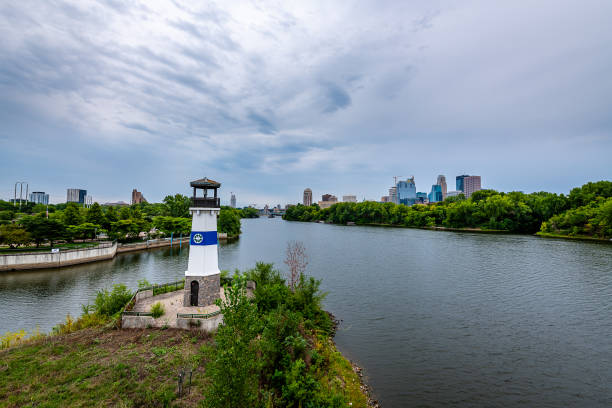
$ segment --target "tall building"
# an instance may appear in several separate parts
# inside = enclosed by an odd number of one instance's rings
[[[398,198],[397,195],[397,187],[394,186],[394,187],[389,188],[389,202],[396,203],[394,204],[399,204]]]
[[[427,193],[423,192],[417,192],[416,195],[416,199],[417,197],[416,203],[420,204],[424,204],[428,203],[428,197]]]
[[[32,192],[29,196],[29,201],[34,203],[35,204],[41,204],[48,205],[49,203],[49,194],[45,194],[45,192]]]
[[[326,194],[322,195],[322,201],[319,201],[318,204],[321,209],[328,208],[337,203],[338,201],[337,197],[333,195],[329,194]]]
[[[342,199],[343,202],[351,202],[356,203],[357,201],[357,199],[355,195],[344,195]]]
[[[310,188],[306,188],[304,191],[303,196],[303,205],[308,206],[312,205],[312,191]]]
[[[430,203],[438,202],[443,201],[442,188],[439,184],[434,184],[436,185],[433,185],[428,197]]]
[[[416,188],[413,176],[405,181],[401,181],[397,182],[396,186],[397,192],[397,199],[400,204],[404,204],[410,206],[416,204]]]
[[[447,193],[447,186],[446,179],[444,175],[438,175],[437,179],[436,184],[441,186],[443,200],[446,199]]]
[[[230,203],[230,207],[232,208],[236,208],[236,197],[234,193],[231,193]]]
[[[464,192],[464,179],[467,177],[469,177],[469,175],[459,175],[461,176],[456,176],[456,190],[459,191]]]
[[[85,197],[87,194],[87,190],[77,189],[67,189],[67,202],[73,202],[81,204],[85,204]]]
[[[467,198],[468,198],[476,191],[482,190],[481,189],[481,176],[469,176],[464,178],[463,183],[464,181],[464,189],[463,191],[466,197]]]
[[[144,197],[141,192],[140,192],[135,189],[133,189],[132,193],[132,197],[131,204],[137,204],[145,202],[146,204],[147,200]]]

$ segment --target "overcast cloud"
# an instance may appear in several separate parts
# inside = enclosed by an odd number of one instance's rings
[[[0,198],[9,199],[15,181],[28,180],[31,190],[50,192],[53,202],[65,201],[65,188],[86,188],[96,201],[130,200],[131,188],[137,188],[151,201],[160,201],[167,193],[188,192],[188,181],[205,176],[221,181],[224,200],[235,191],[239,205],[298,202],[305,187],[312,188],[316,197],[324,193],[379,199],[393,182],[392,176],[415,176],[418,190],[428,192],[439,174],[445,174],[451,190],[456,174],[481,174],[484,187],[506,190],[568,192],[572,186],[612,177],[612,3],[608,1],[492,1],[252,2],[201,2],[59,1],[19,1],[0,4]]]

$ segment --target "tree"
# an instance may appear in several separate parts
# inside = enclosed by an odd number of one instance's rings
[[[32,216],[24,217],[20,220],[20,224],[31,234],[32,238],[38,247],[42,242],[49,240],[52,247],[53,246],[53,242],[64,237],[66,230],[65,226],[58,219],[52,218],[48,219],[40,215],[38,216]]]
[[[189,197],[179,194],[172,196],[169,195],[165,197],[163,201],[166,207],[165,214],[174,217],[189,217],[189,208],[191,205],[191,201]]]
[[[240,217],[237,210],[229,208],[221,208],[218,223],[218,232],[226,233],[230,236],[236,236],[240,234],[241,230]]]
[[[289,280],[288,284],[292,291],[295,291],[296,286],[300,279],[303,275],[308,264],[308,260],[304,244],[300,241],[292,241],[288,243],[286,251],[286,258],[284,262],[289,268]]]
[[[72,202],[67,204],[65,211],[64,209],[63,219],[65,226],[72,225],[78,225],[82,222],[82,218],[80,212],[80,210],[77,204]]]
[[[87,212],[86,221],[93,224],[101,225],[105,224],[106,219],[102,210],[102,208],[96,201]]]
[[[133,217],[132,216],[132,215],[129,207],[122,207],[119,213],[119,219],[122,220],[127,220]]]
[[[32,241],[31,236],[26,230],[15,224],[8,224],[4,225],[0,225],[0,243],[7,244],[10,248],[14,248],[22,245],[26,245]]]

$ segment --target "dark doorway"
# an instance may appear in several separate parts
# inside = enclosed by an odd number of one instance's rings
[[[198,306],[198,299],[199,283],[196,281],[192,281],[191,284],[191,292],[190,305],[193,306]]]

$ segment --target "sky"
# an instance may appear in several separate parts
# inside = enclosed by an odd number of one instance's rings
[[[30,191],[46,191],[54,202],[65,202],[67,188],[86,188],[96,202],[129,201],[135,187],[151,202],[160,202],[167,194],[189,193],[189,181],[206,176],[222,183],[220,194],[226,204],[234,191],[239,206],[301,202],[304,187],[312,188],[315,200],[325,193],[379,200],[393,183],[393,176],[414,177],[418,191],[429,192],[438,174],[445,174],[451,191],[457,174],[481,175],[483,187],[506,191],[547,191],[563,193],[586,182],[612,178],[612,1],[356,1],[233,1],[229,2],[84,0],[47,2],[25,0],[0,3],[0,198],[11,199],[15,181],[28,181]]]

